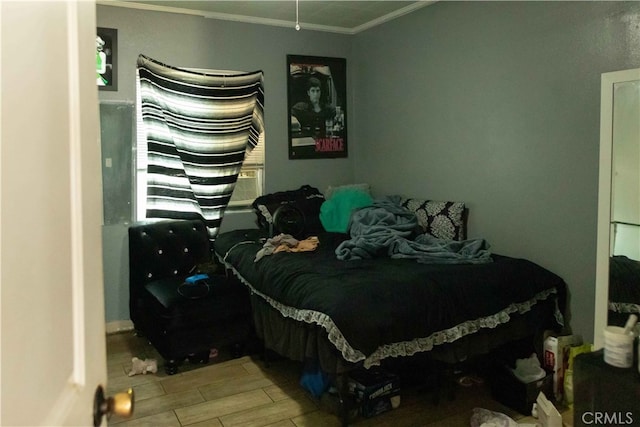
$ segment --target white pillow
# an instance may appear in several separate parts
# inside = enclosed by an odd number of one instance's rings
[[[337,190],[346,188],[353,189],[358,189],[363,191],[371,195],[370,185],[366,183],[360,183],[358,184],[350,184],[335,186],[328,186],[326,190],[324,195],[327,200],[331,198],[331,197]]]

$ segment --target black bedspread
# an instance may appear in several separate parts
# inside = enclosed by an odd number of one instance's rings
[[[631,313],[640,313],[640,262],[624,256],[619,255],[610,257],[609,288],[609,307],[612,311],[625,314],[624,319]]]
[[[420,264],[414,260],[382,258],[346,261],[336,259],[335,248],[348,236],[329,233],[319,235],[320,244],[315,251],[295,253],[279,252],[254,262],[255,256],[263,245],[257,230],[238,230],[218,235],[214,245],[216,253],[251,289],[284,315],[303,322],[319,324],[327,330],[330,340],[348,361],[373,364],[390,354],[410,355],[459,338],[485,328],[493,328],[509,321],[510,317],[528,311],[539,302],[557,298],[565,293],[565,284],[558,276],[527,260],[494,255],[491,263],[458,265],[444,264]],[[541,323],[553,323],[554,319],[540,319]],[[562,320],[557,310],[555,320]],[[546,327],[557,327],[556,323]]]

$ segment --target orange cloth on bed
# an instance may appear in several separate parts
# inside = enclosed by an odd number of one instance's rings
[[[308,238],[300,241],[288,234],[280,234],[267,240],[262,248],[257,253],[254,262],[258,261],[263,257],[279,252],[295,252],[312,251],[316,249],[319,243],[318,237],[314,236]]]
[[[319,239],[315,236],[311,236],[306,239],[298,241],[297,245],[293,246],[286,244],[280,244],[275,248],[274,253],[285,251],[288,252],[299,252],[312,251],[316,249],[319,243]]]

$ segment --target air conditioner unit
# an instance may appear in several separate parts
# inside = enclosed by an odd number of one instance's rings
[[[243,170],[239,176],[234,191],[230,200],[229,206],[249,206],[258,196],[262,194],[261,187],[261,170]]]

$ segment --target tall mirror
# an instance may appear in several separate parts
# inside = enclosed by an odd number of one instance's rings
[[[631,313],[640,314],[640,69],[603,73],[601,80],[601,118],[599,192],[596,278],[596,295],[594,333],[595,348],[603,347],[602,331],[606,325],[623,325]]]

